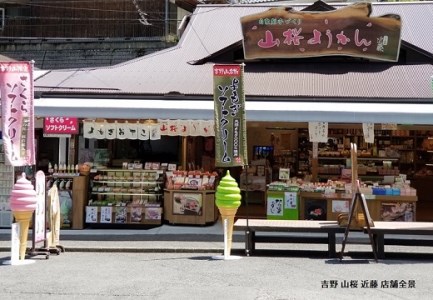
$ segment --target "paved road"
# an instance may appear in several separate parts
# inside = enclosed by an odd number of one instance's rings
[[[345,258],[342,262],[321,257],[295,257],[266,255],[246,257],[236,260],[215,260],[212,253],[147,253],[67,252],[52,256],[47,260],[42,257],[34,257],[35,264],[16,266],[5,265],[1,262],[9,258],[9,253],[0,251],[0,299],[105,299],[204,299],[345,299],[418,299],[430,299],[433,292],[433,281],[431,277],[433,264],[433,260],[402,260],[388,259],[377,263],[372,260],[363,258]],[[397,287],[389,286],[397,282]]]

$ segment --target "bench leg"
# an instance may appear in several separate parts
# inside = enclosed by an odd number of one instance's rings
[[[336,234],[334,233],[328,233],[328,254],[329,258],[333,258],[337,257],[336,252]]]
[[[379,259],[383,259],[385,258],[384,241],[384,234],[377,234],[379,233],[373,234],[373,236],[374,241],[377,251],[377,256]]]
[[[255,249],[255,231],[252,231],[248,229],[245,232],[245,254],[248,256],[250,256]]]

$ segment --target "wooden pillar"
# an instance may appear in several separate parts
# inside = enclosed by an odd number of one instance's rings
[[[317,182],[318,180],[318,158],[316,157],[317,158],[312,158],[312,164],[311,168],[312,172],[312,182]]]

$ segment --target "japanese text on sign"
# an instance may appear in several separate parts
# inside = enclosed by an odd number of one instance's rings
[[[78,134],[79,130],[78,126],[78,122],[77,118],[65,117],[46,117],[44,120],[44,133],[51,134]]]
[[[347,288],[351,289],[362,288],[373,288],[371,289],[378,288],[385,289],[389,288],[392,289],[396,289],[415,288],[416,284],[415,280],[399,280],[395,279],[387,280],[372,280],[365,279],[361,280],[325,280],[321,281],[321,287],[324,288],[336,289],[337,288]]]
[[[218,90],[220,91],[220,95],[218,96],[218,100],[221,104],[221,118],[217,121],[220,125],[220,131],[222,139],[223,149],[222,162],[226,163],[232,161],[232,157],[236,159],[238,157],[239,135],[239,119],[234,118],[238,115],[239,107],[240,109],[239,99],[237,93],[239,81],[237,78],[233,78],[231,86],[224,86],[218,85]],[[228,153],[229,135],[229,126],[233,126],[233,141],[229,141],[233,143],[233,151],[232,155]],[[226,95],[228,91],[232,91],[230,97]],[[229,114],[232,118],[228,118]],[[229,123],[233,122],[233,124]]]
[[[364,2],[350,5],[334,11],[310,13],[301,11],[274,9],[241,18],[242,27],[244,38],[245,59],[270,58],[282,58],[305,57],[332,55],[344,55],[371,58],[388,61],[397,61],[400,47],[401,21],[399,15],[391,14],[380,17],[370,17],[371,9],[371,3]]]
[[[309,122],[309,138],[310,142],[327,142],[328,140],[328,123],[326,122]]]
[[[240,65],[216,65],[213,70],[214,78],[215,125],[216,147],[216,166],[239,166],[243,165],[246,155],[246,132],[244,116],[245,112],[244,101],[244,97],[241,74],[242,76],[242,70]]]
[[[33,86],[32,65],[28,62],[11,62],[0,64],[0,79],[2,119],[5,156],[9,164],[16,166],[33,165],[35,161],[34,134],[34,119],[33,96]]]

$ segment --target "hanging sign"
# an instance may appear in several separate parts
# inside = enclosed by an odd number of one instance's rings
[[[212,120],[204,120],[201,122],[202,128],[202,136],[210,137],[211,136],[215,136],[215,128],[214,121]],[[246,137],[245,138],[246,140]]]
[[[158,124],[154,124],[149,126],[149,136],[150,140],[157,140],[161,139],[161,135],[160,126]]]
[[[370,143],[374,143],[374,123],[363,123],[362,125],[363,129],[363,133],[365,142]]]
[[[178,120],[179,134],[181,136],[185,136],[183,137],[189,136],[190,128],[190,124],[192,123],[188,120]]]
[[[93,121],[84,121],[83,124],[83,134],[84,138],[86,138],[90,139],[95,138],[95,126]]]
[[[206,137],[211,136],[215,136],[214,120],[189,120],[167,119],[158,119],[158,122],[147,122],[149,121],[131,123],[127,122],[121,123],[116,122],[112,123],[105,121],[84,120],[83,125],[83,134],[84,138],[93,139],[123,139],[156,140],[161,138],[161,136],[202,136]],[[61,135],[51,135],[58,137],[67,135]]]
[[[179,120],[168,120],[168,131],[165,133],[169,136],[178,136],[180,132],[180,127],[178,121]]]
[[[321,142],[325,143],[328,142],[328,123],[326,122],[310,122],[308,123],[309,127],[309,138],[310,142]]]
[[[215,140],[216,144],[215,163],[216,167],[224,167],[243,166],[247,161],[247,146],[246,131],[245,108],[245,99],[243,83],[243,65],[214,65],[213,69],[214,87],[214,104],[215,126]]]
[[[4,149],[6,161],[13,166],[35,165],[34,121],[33,84],[33,65],[29,62],[0,62],[0,89],[2,118],[3,138]]]
[[[146,125],[148,124],[139,123],[138,128],[138,139],[141,140],[149,140],[150,138],[150,126]]]
[[[117,139],[126,139],[128,135],[127,134],[128,127],[126,123],[117,123]]]
[[[273,8],[261,13],[246,16],[241,18],[241,23],[243,35],[244,54],[246,59],[269,58],[293,58],[341,55],[387,61],[398,61],[401,39],[401,19],[399,15],[393,14],[377,17],[370,17],[372,10],[372,3],[360,2],[336,10],[321,12],[297,11],[291,8]]]
[[[130,123],[126,122],[126,126],[127,130],[126,131],[126,138],[129,139],[138,139],[138,124],[136,123]]]
[[[78,134],[79,132],[78,120],[77,118],[69,117],[45,117],[44,120],[44,134],[57,134],[55,135],[62,134],[69,135],[74,134]]]
[[[103,122],[94,122],[94,130],[95,128],[94,134],[94,138],[99,139],[105,139],[106,137],[106,126],[105,128],[106,123],[105,121]]]
[[[116,139],[117,135],[117,130],[116,123],[106,123],[105,126],[105,138],[108,139]]]

